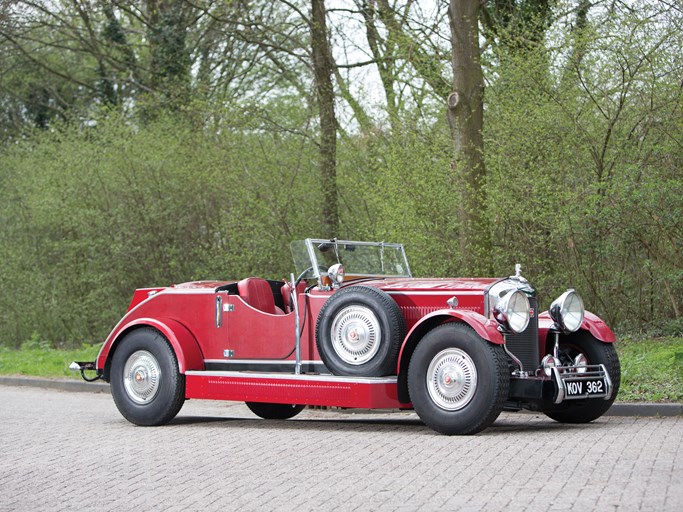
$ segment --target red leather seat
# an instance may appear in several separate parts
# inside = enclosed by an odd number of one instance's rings
[[[291,293],[291,286],[286,280],[281,289],[281,293],[283,298],[283,302],[285,307],[285,312],[288,313],[293,310],[291,303],[290,305]],[[300,294],[304,292],[306,287],[306,283],[302,281],[297,285],[297,294]]]
[[[240,297],[248,304],[254,308],[269,314],[281,314],[281,312],[276,310],[273,293],[270,284],[264,279],[260,278],[250,277],[238,282],[238,292]]]

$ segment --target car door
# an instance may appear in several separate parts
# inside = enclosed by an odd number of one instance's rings
[[[252,359],[263,360],[280,360],[293,357],[295,346],[295,317],[294,313],[284,314],[269,314],[256,309],[246,303],[238,295],[230,294],[224,307],[224,321],[227,325],[226,349],[229,355],[227,359],[236,360]]]

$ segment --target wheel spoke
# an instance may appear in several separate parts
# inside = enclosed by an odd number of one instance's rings
[[[161,378],[161,368],[156,358],[148,351],[140,350],[133,353],[127,360],[123,369],[123,381],[125,390],[131,400],[136,403],[142,405],[151,402],[156,396],[159,390]]]
[[[342,360],[353,365],[360,365],[372,359],[378,351],[381,338],[381,328],[378,320],[370,309],[363,306],[354,305],[344,309],[337,315],[332,324],[330,332],[333,348]]]
[[[432,400],[441,408],[448,411],[454,411],[464,408],[472,399],[477,387],[477,372],[475,364],[469,355],[461,349],[451,348],[439,352],[432,360],[426,374],[428,392]]]

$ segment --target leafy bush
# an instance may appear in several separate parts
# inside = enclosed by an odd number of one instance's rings
[[[227,279],[252,274],[283,277],[291,270],[287,249],[290,237],[299,235],[315,216],[317,194],[309,192],[311,166],[307,157],[308,145],[265,133],[223,133],[211,137],[183,118],[161,118],[141,128],[115,116],[99,119],[95,127],[66,126],[51,133],[41,134],[3,154],[1,205],[0,272],[4,293],[0,297],[0,340],[14,347],[35,336],[61,346],[101,341],[123,313],[135,287],[164,285],[202,278]]]

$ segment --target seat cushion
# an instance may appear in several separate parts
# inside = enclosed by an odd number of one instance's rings
[[[281,289],[281,293],[283,298],[283,302],[285,307],[285,312],[289,312],[293,310],[291,303],[290,305],[291,293],[291,286],[286,280]],[[306,288],[306,283],[302,281],[297,285],[297,294],[300,294],[304,292]]]
[[[274,296],[270,284],[264,279],[260,278],[250,277],[238,282],[238,293],[243,300],[252,307],[269,314],[277,314],[275,307]]]

